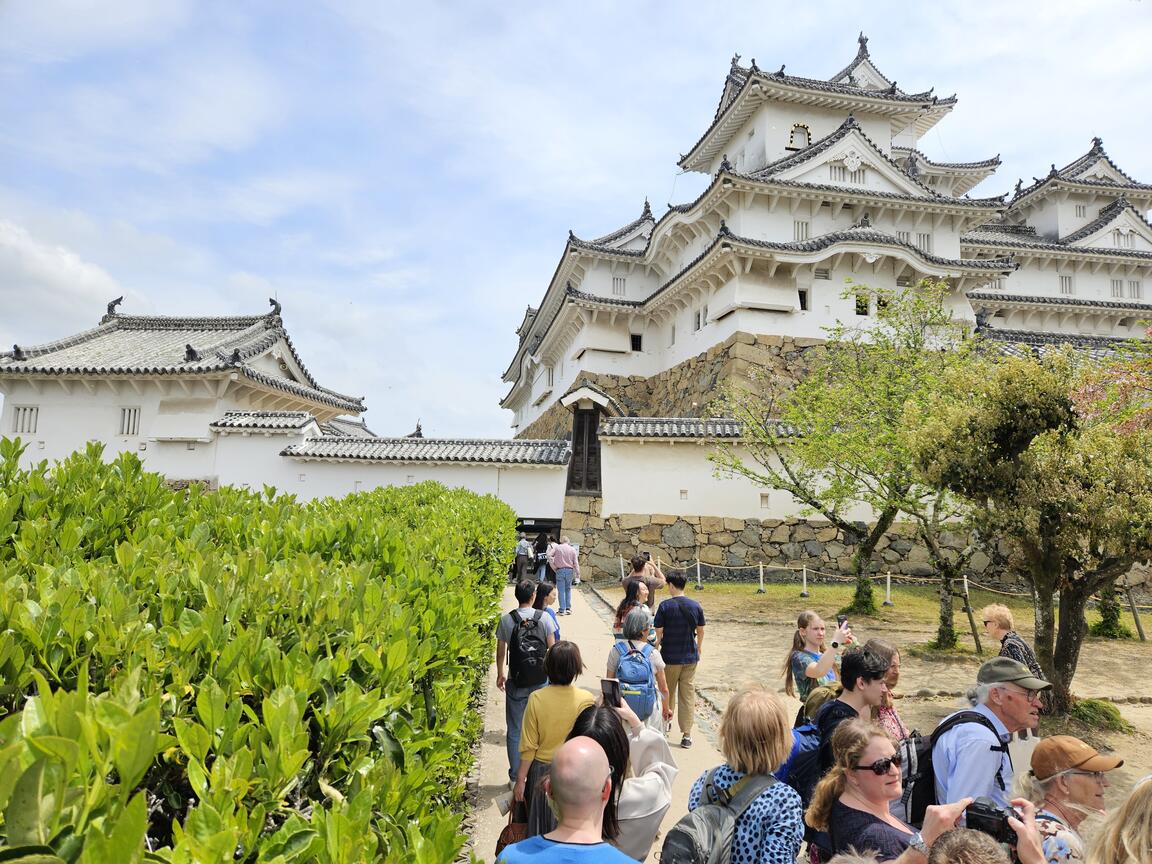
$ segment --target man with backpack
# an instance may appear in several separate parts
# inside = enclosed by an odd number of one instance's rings
[[[932,769],[934,774],[936,801],[947,802],[966,797],[989,797],[1001,807],[1008,807],[1014,776],[1008,745],[1013,732],[1036,727],[1042,705],[1041,693],[1052,685],[1037,677],[1023,663],[1007,657],[996,657],[984,663],[977,672],[976,706],[945,717],[932,737]]]
[[[530,694],[548,683],[544,668],[544,656],[556,640],[556,625],[551,617],[532,607],[538,583],[527,578],[516,585],[515,596],[519,606],[501,617],[497,630],[497,687],[506,694],[507,750],[510,782],[516,777],[520,762],[519,745],[523,718]],[[506,656],[509,662],[508,676],[504,674]]]
[[[700,604],[684,595],[686,579],[683,573],[672,572],[665,577],[670,597],[659,605],[654,620],[658,648],[666,664],[665,675],[668,686],[670,704],[677,716],[681,737],[680,747],[687,749],[692,745],[691,734],[694,722],[695,691],[694,678],[701,655],[705,624],[704,612]]]

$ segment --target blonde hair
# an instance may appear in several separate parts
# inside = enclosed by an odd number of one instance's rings
[[[770,774],[779,768],[791,752],[792,743],[791,722],[779,697],[759,684],[748,684],[729,700],[722,716],[719,732],[721,751],[729,767],[746,774]]]
[[[790,696],[796,696],[792,666],[792,659],[796,653],[805,649],[805,640],[800,631],[807,628],[812,621],[820,617],[814,610],[805,610],[798,615],[797,626],[793,636],[793,644],[786,657],[782,671],[785,681],[785,692]],[[826,650],[823,642],[819,647],[822,653]]]
[[[1122,805],[1104,819],[1090,844],[1087,859],[1088,864],[1152,864],[1152,775],[1138,782]]]
[[[828,831],[829,818],[833,805],[846,791],[848,772],[854,768],[872,740],[876,738],[891,740],[882,728],[862,718],[854,718],[841,722],[835,729],[832,736],[833,766],[818,783],[804,817],[806,824],[820,831]]]
[[[878,864],[879,858],[879,853],[868,849],[864,852],[857,852],[854,847],[850,847],[849,851],[836,854],[828,861],[828,864]]]
[[[955,828],[943,833],[932,845],[927,864],[1009,864],[1010,859],[1001,846],[991,835],[970,828]]]
[[[992,604],[983,608],[981,612],[982,619],[991,621],[1001,628],[1005,630],[1011,631],[1015,629],[1013,616],[1010,610],[1005,606],[1001,604]]]

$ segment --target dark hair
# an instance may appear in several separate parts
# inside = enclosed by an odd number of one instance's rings
[[[666,575],[666,581],[675,587],[679,590],[683,591],[686,586],[687,579],[684,573],[675,572],[671,572]]]
[[[516,584],[515,591],[515,597],[519,604],[523,604],[534,599],[538,584],[535,580],[525,579]]]
[[[890,663],[867,649],[854,649],[846,652],[842,655],[840,674],[844,689],[848,691],[854,691],[858,680],[862,679],[867,682],[883,679]]]
[[[640,605],[639,596],[640,585],[644,582],[639,578],[634,577],[627,579],[624,583],[625,594],[623,598],[616,608],[616,622],[622,622],[628,611],[634,606]]]
[[[540,532],[535,541],[535,548],[538,553],[547,552],[548,540],[548,535],[544,532]]]
[[[537,584],[533,606],[534,609],[543,610],[546,606],[546,599],[552,592],[556,590],[556,584],[545,581]]]
[[[633,556],[630,560],[633,572],[639,572],[644,570],[647,560],[641,553]]]
[[[570,685],[584,669],[579,647],[572,641],[562,640],[555,643],[548,650],[545,656],[545,672],[550,683],[554,685]]]
[[[589,737],[601,745],[611,766],[612,789],[604,808],[602,835],[604,839],[610,841],[616,839],[619,834],[617,810],[623,783],[628,771],[630,749],[628,735],[615,709],[605,706],[590,706],[579,713],[567,740],[580,736]]]

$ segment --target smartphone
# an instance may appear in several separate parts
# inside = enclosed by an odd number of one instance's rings
[[[622,698],[619,679],[614,678],[601,678],[601,685],[604,704],[610,707],[620,707],[622,704]]]
[[[838,627],[843,627],[847,623],[848,617],[847,615],[839,614],[836,617]]]

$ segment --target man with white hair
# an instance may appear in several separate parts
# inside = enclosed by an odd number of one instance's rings
[[[635,864],[634,860],[602,840],[602,832],[604,808],[612,792],[611,768],[604,750],[592,738],[580,736],[568,741],[555,751],[549,775],[544,779],[546,792],[557,810],[557,828],[547,834],[533,837],[506,847],[497,859],[497,864],[567,864],[573,862],[592,864]]]
[[[1052,685],[1037,677],[1022,663],[1007,657],[996,657],[984,663],[977,672],[976,706],[946,717],[933,735],[933,763],[937,802],[952,802],[967,797],[989,797],[1001,807],[1008,807],[1014,776],[1008,745],[1013,732],[1036,727],[1042,702],[1039,694]]]

